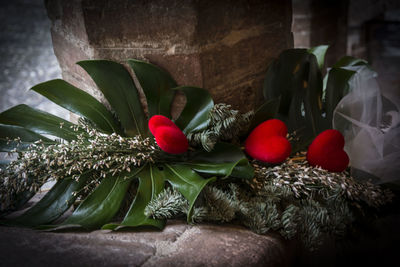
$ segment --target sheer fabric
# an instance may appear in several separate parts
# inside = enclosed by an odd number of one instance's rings
[[[376,177],[376,183],[392,182],[400,179],[400,103],[394,103],[395,99],[388,99],[382,96],[376,78],[377,74],[366,66],[363,67],[349,68],[357,72],[350,81],[350,86],[351,90],[338,104],[334,112],[333,119],[333,127],[343,133],[346,141],[345,150],[349,155],[351,168],[363,171],[358,173],[365,172]]]

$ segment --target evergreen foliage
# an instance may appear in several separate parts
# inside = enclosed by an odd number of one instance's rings
[[[389,191],[381,191],[379,187],[368,184],[360,184],[358,189],[363,190],[365,194],[371,194],[371,199],[351,197],[355,193],[352,189],[344,190],[340,178],[349,174],[340,174],[328,173],[318,168],[305,167],[305,163],[296,164],[292,162],[278,166],[266,168],[255,164],[256,178],[250,184],[242,183],[236,183],[208,185],[202,192],[202,202],[197,204],[197,209],[202,211],[196,215],[196,221],[206,221],[224,223],[229,222],[241,224],[260,234],[265,234],[271,231],[278,231],[285,239],[299,238],[307,248],[312,250],[318,248],[326,235],[344,235],[347,228],[355,219],[356,208],[352,205],[352,200],[359,205],[376,207],[392,199]],[[155,218],[176,218],[179,212],[185,213],[186,204],[175,190],[166,189],[153,201],[147,206],[146,210],[152,210],[148,214]],[[290,180],[282,178],[288,170],[289,166],[298,166],[297,172],[290,176]],[[314,175],[310,178],[307,185],[299,188],[299,184],[304,183],[302,176]],[[347,176],[347,183],[356,183]],[[379,199],[373,199],[373,195],[380,195]]]
[[[238,137],[240,132],[242,132],[246,130],[255,112],[252,111],[242,114],[237,110],[232,109],[231,106],[223,103],[219,103],[214,105],[209,114],[209,121],[207,126],[204,130],[196,132],[192,132],[187,135],[188,140],[192,146],[197,146],[201,145],[206,151],[211,151],[216,143],[221,140],[223,141],[234,140]]]
[[[149,202],[144,211],[145,215],[150,217],[161,219],[171,218],[179,214],[183,213],[183,212],[188,204],[186,199],[176,190],[174,190],[168,187],[162,191],[157,197]]]

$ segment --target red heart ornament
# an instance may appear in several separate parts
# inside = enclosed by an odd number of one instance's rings
[[[188,148],[188,141],[186,137],[180,129],[168,118],[164,116],[160,115],[155,115],[150,118],[148,125],[151,132],[155,137],[157,143],[160,148],[164,151],[171,154],[180,154],[186,152]]]
[[[164,126],[159,126],[157,129],[155,137],[157,143],[160,148],[164,151],[171,154],[180,154],[186,152],[188,148],[188,142],[186,137],[183,133],[178,127]]]
[[[155,115],[151,117],[148,123],[148,126],[151,133],[155,136],[156,134],[157,128],[160,126],[167,126],[179,129],[170,119],[162,115]]]
[[[287,128],[285,124],[281,121],[276,119],[272,119],[264,122],[259,125],[252,131],[248,137],[245,142],[245,152],[253,158],[264,162],[273,163],[278,163],[282,162],[290,155],[291,149],[291,145],[285,137],[287,133]]]
[[[349,163],[349,158],[346,152],[343,150],[345,142],[343,135],[337,130],[330,129],[323,132],[318,135],[311,144],[308,149],[307,154],[307,160],[311,166],[319,166],[329,171],[334,172],[340,172],[344,171],[347,167]]]
[[[249,155],[255,159],[265,162],[275,164],[283,162],[290,155],[291,149],[291,145],[287,139],[281,136],[271,136],[271,137],[264,139],[259,140],[257,147],[253,150],[246,149],[246,151]]]

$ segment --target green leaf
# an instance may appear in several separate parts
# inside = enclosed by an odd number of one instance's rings
[[[91,172],[84,174],[82,174],[78,182],[70,178],[66,178],[60,179],[44,197],[30,209],[20,216],[12,220],[5,222],[13,225],[36,226],[50,223],[62,215],[74,202],[77,197],[73,193],[81,190],[86,184],[87,180],[91,177]]]
[[[214,105],[214,103],[208,91],[204,89],[195,87],[179,87],[174,89],[184,92],[186,99],[186,104],[179,118],[175,122],[178,127],[182,130],[185,135],[192,131],[198,131],[203,129],[208,125],[209,117],[209,113]]]
[[[140,100],[138,92],[130,75],[123,65],[115,62],[104,60],[87,60],[76,63],[79,65],[90,75],[109,103],[118,116],[127,136],[134,136],[139,134],[143,137],[148,135],[147,126],[147,121]]]
[[[356,58],[349,56],[344,56],[333,65],[333,68],[346,67],[353,66],[357,66],[368,65],[368,62],[364,60]]]
[[[294,91],[297,85],[295,81],[304,64],[304,58],[310,55],[309,54],[306,49],[290,49],[282,52],[277,60],[275,60],[270,64],[264,82],[264,89],[263,87],[264,98],[267,100],[275,99],[280,97],[280,102],[279,113],[284,116],[288,115]]]
[[[182,165],[175,165],[165,164],[166,167],[165,172],[165,176],[166,178],[176,190],[178,190],[189,202],[189,211],[187,215],[187,221],[191,223],[191,219],[193,211],[193,206],[196,200],[200,193],[207,184],[216,180],[216,178],[214,177],[207,179],[203,178],[189,167]]]
[[[158,169],[156,166],[150,164],[146,167],[137,175],[139,180],[139,185],[137,191],[136,196],[126,216],[120,225],[116,224],[110,224],[104,225],[102,229],[112,229],[118,230],[131,227],[146,226],[157,227],[155,228],[163,229],[165,225],[165,221],[149,218],[143,213],[148,203],[158,195],[164,188],[164,177],[162,173]]]
[[[322,45],[314,47],[313,47],[309,49],[308,50],[309,53],[314,54],[317,59],[318,65],[321,70],[323,69],[325,59],[325,55],[329,47],[329,45]]]
[[[345,56],[336,62],[332,68],[344,68],[351,67],[353,68],[349,71],[356,71],[359,67],[366,66],[370,67],[367,61],[349,56]],[[327,84],[330,72],[328,72],[325,76],[323,81],[324,95],[324,99],[326,92]]]
[[[349,82],[351,78],[357,72],[355,71],[349,70],[341,68],[332,68],[329,73],[326,90],[326,98],[325,105],[326,117],[329,124],[330,129],[332,125],[333,112],[339,102],[349,91]]]
[[[102,180],[100,184],[77,208],[70,217],[69,217],[58,227],[54,228],[54,230],[68,228],[74,226],[82,227],[89,230],[98,228],[107,223],[113,218],[118,211],[125,197],[133,178],[142,169],[138,169],[133,172],[120,174],[118,177],[109,175]]]
[[[46,134],[56,136],[65,140],[70,141],[76,138],[77,132],[74,132],[72,128],[73,124],[65,120],[53,115],[43,111],[29,107],[29,106],[22,104],[11,108],[5,111],[0,114],[0,123],[10,125],[14,125],[23,127],[32,131],[39,134]],[[60,124],[62,126],[60,129]]]
[[[268,70],[264,83],[264,95],[266,99],[274,99],[280,96],[280,100],[277,118],[283,120],[286,124],[290,133],[296,131],[299,144],[303,144],[303,149],[307,146],[310,140],[326,128],[327,123],[322,114],[322,75],[315,55],[304,49],[290,49],[281,53],[278,59],[271,64]],[[316,53],[322,53],[322,47],[312,51]]]
[[[135,73],[142,88],[145,94],[147,100],[149,116],[151,117],[154,115],[160,114],[171,118],[170,108],[171,110],[171,105],[175,92],[170,89],[177,86],[176,82],[173,79],[168,73],[161,69],[156,66],[146,62],[138,60],[128,60],[129,64]]]
[[[245,161],[243,160],[237,164],[232,171],[233,172],[229,175],[232,177],[246,179],[250,179],[254,178],[254,169],[248,160]]]
[[[277,98],[271,99],[264,102],[255,112],[255,114],[251,122],[248,132],[249,133],[260,124],[265,121],[269,119],[271,119],[275,117],[278,111],[280,103],[280,99],[279,97]]]
[[[318,63],[316,58],[312,56],[308,58],[308,71],[307,75],[303,81],[303,86],[305,91],[304,104],[305,118],[305,122],[306,128],[310,134],[308,135],[315,137],[326,128],[324,120],[322,116],[322,74],[318,66]]]
[[[189,161],[180,163],[181,164],[188,166],[197,172],[206,174],[226,177],[236,175],[235,177],[246,179],[251,179],[254,175],[254,170],[248,161],[246,157],[242,151],[239,147],[233,144],[227,143],[217,143],[214,148],[211,152],[201,151],[194,154],[194,155]]]
[[[54,144],[55,142],[41,135],[35,133],[22,127],[9,125],[0,125],[0,152],[11,152],[14,148],[18,151],[24,150],[32,143],[41,139],[45,145]],[[20,142],[10,141],[15,139],[20,137]]]
[[[122,132],[118,124],[111,113],[107,109],[107,108],[93,97],[87,93],[60,79],[57,79],[38,84],[30,89],[44,96],[53,102],[70,111],[92,121],[98,128],[106,133],[116,133],[121,134]]]

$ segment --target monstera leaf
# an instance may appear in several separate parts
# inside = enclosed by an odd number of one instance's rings
[[[114,176],[110,175],[102,179],[99,185],[86,194],[72,214],[60,224],[53,224],[55,220],[64,214],[76,200],[76,191],[91,188],[87,186],[93,178],[96,170],[82,174],[78,182],[72,177],[61,178],[42,199],[19,217],[3,221],[3,223],[55,230],[76,228],[93,229],[103,228],[115,230],[143,226],[149,226],[163,229],[165,221],[149,218],[144,213],[145,206],[167,186],[171,186],[177,190],[187,199],[190,206],[187,220],[191,221],[193,205],[204,187],[217,179],[236,178],[249,179],[253,177],[253,169],[240,148],[231,144],[219,143],[212,152],[196,151],[187,155],[187,159],[182,161],[179,157],[163,163],[148,163],[138,168],[133,168],[128,172],[123,172]],[[209,113],[214,103],[209,93],[204,89],[193,87],[176,87],[176,83],[168,73],[153,65],[139,60],[128,60],[128,64],[135,74],[139,84],[135,83],[128,71],[122,64],[105,60],[86,60],[78,63],[91,77],[110,105],[111,111],[93,97],[63,80],[53,80],[36,85],[32,89],[55,103],[88,120],[101,132],[106,135],[115,133],[123,137],[139,136],[144,138],[149,136],[148,121],[149,117],[158,114],[170,117],[171,102],[176,91],[183,92],[188,102],[175,123],[185,134],[204,129],[209,121]],[[71,129],[74,124],[50,114],[21,104],[0,114],[0,150],[7,152],[26,149],[31,143],[41,140],[44,146],[60,142],[70,142],[77,138],[77,132]],[[131,201],[130,207],[121,223],[110,223],[126,201]],[[148,117],[144,110],[136,86],[140,86],[143,90],[148,106]],[[129,187],[138,184],[134,198],[128,197]],[[11,141],[18,137],[20,142]]]
[[[272,103],[276,103],[279,98],[276,117],[284,121],[288,127],[289,133],[296,132],[296,136],[299,138],[293,145],[292,153],[305,149],[309,144],[318,134],[324,130],[332,127],[332,117],[333,111],[340,100],[350,89],[347,83],[356,72],[346,67],[365,64],[365,61],[359,60],[349,57],[342,58],[331,68],[323,81],[321,70],[324,64],[324,59],[328,46],[320,46],[309,49],[292,49],[286,50],[280,54],[279,58],[273,61],[269,67],[264,82],[263,92],[267,104],[272,107]]]

